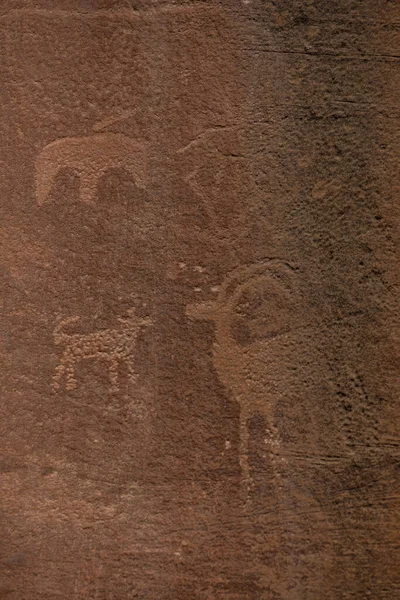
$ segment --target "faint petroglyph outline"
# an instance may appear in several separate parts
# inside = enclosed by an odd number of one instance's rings
[[[211,321],[215,323],[215,336],[213,346],[213,361],[214,367],[222,384],[233,392],[234,396],[240,407],[239,444],[239,458],[246,494],[248,494],[251,478],[248,457],[249,436],[248,421],[257,414],[262,414],[267,422],[267,430],[272,460],[278,462],[278,454],[277,449],[280,443],[279,436],[273,422],[273,408],[269,404],[265,405],[257,399],[247,398],[246,389],[239,393],[235,393],[235,377],[243,368],[242,364],[236,366],[236,349],[237,345],[232,332],[232,316],[235,305],[241,294],[243,287],[249,284],[252,279],[258,280],[262,277],[278,280],[280,284],[297,297],[299,291],[293,279],[294,267],[282,259],[276,258],[268,258],[251,264],[239,267],[227,274],[218,288],[218,296],[216,300],[208,302],[194,303],[186,306],[186,315],[196,319]],[[239,387],[245,388],[252,377],[250,368],[245,381],[241,381]],[[286,334],[290,331],[286,329],[273,337],[279,337]]]
[[[202,142],[204,138],[207,138],[208,136],[221,131],[234,130],[238,129],[238,126],[234,124],[230,125],[224,125],[216,126],[208,128],[200,133],[193,139],[184,146],[180,147],[176,152],[178,154],[182,154],[193,147]]]
[[[146,185],[147,157],[146,143],[120,133],[104,132],[86,136],[62,137],[48,144],[40,151],[35,160],[35,193],[37,204],[42,207],[49,195],[60,170],[68,167],[78,173],[80,181],[80,188],[79,197],[83,202],[90,203],[94,202],[99,179],[111,168],[121,168],[130,173],[138,187],[143,189]],[[115,120],[121,120],[117,116]]]
[[[106,128],[120,122],[137,114],[139,109],[128,109],[121,112],[117,115],[108,117],[96,123],[92,126],[92,130],[97,133],[97,132],[101,131]]]
[[[77,382],[75,378],[75,366],[83,360],[106,360],[109,364],[109,371],[110,393],[117,393],[119,389],[119,368],[121,364],[126,364],[128,371],[128,377],[132,384],[138,379],[133,366],[133,354],[140,331],[143,327],[153,325],[153,320],[148,317],[137,317],[135,307],[127,311],[127,317],[121,317],[117,319],[120,325],[116,328],[104,329],[86,334],[78,333],[68,334],[63,331],[64,327],[80,321],[79,316],[65,318],[59,320],[53,332],[54,344],[65,347],[55,374],[53,378],[53,391],[59,390],[63,379],[65,380],[65,390],[70,391],[77,387]]]
[[[196,165],[188,174],[183,175],[182,179],[200,200],[202,206],[211,223],[213,233],[226,247],[228,252],[235,254],[236,251],[232,243],[233,238],[237,243],[242,239],[247,237],[251,228],[254,223],[254,217],[251,219],[251,208],[244,210],[235,219],[235,225],[221,226],[217,213],[214,209],[212,202],[200,185],[196,180],[197,175],[205,163]],[[182,155],[204,142],[208,138],[217,133],[227,131],[240,131],[241,127],[237,124],[228,124],[224,125],[218,125],[208,128],[201,132],[193,139],[185,145],[176,150],[176,155]],[[212,151],[210,147],[206,153],[209,160],[212,152],[227,159],[237,161],[244,161],[249,157],[245,154],[241,153],[224,153],[216,144],[212,144]],[[223,168],[216,172],[216,177],[223,172]]]

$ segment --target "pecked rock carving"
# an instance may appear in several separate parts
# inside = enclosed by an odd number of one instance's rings
[[[63,330],[65,326],[79,321],[80,317],[71,317],[59,321],[54,330],[53,337],[56,344],[65,348],[53,379],[53,391],[58,390],[61,386],[62,381],[65,380],[65,387],[67,391],[75,389],[77,385],[75,377],[75,366],[81,361],[89,359],[107,361],[111,393],[119,392],[119,368],[121,364],[126,364],[130,381],[134,383],[137,377],[133,366],[133,354],[139,332],[143,327],[151,325],[153,321],[148,317],[137,317],[134,307],[128,311],[128,317],[118,319],[119,327],[112,329],[106,329],[87,334],[76,333],[72,334],[65,333]]]
[[[79,175],[80,183],[80,198],[83,202],[90,203],[95,200],[98,182],[102,175],[110,168],[122,168],[131,174],[139,188],[144,188],[146,184],[146,148],[143,142],[133,139],[121,133],[101,132],[89,136],[79,137],[67,137],[59,139],[45,146],[36,158],[35,164],[36,198],[38,205],[42,206],[48,197],[57,175],[63,168],[71,168]]]
[[[216,301],[187,305],[186,314],[191,318],[214,321],[215,327],[215,339],[213,347],[213,363],[219,377],[224,386],[232,391],[240,407],[240,446],[239,451],[242,474],[247,490],[250,482],[250,475],[248,457],[248,445],[249,441],[248,420],[257,414],[261,414],[267,422],[267,434],[266,441],[273,455],[280,443],[278,433],[273,423],[274,404],[282,392],[282,382],[277,374],[277,365],[276,356],[279,350],[290,346],[288,339],[292,330],[296,328],[296,310],[298,294],[293,281],[292,268],[278,260],[266,260],[252,265],[238,268],[226,277],[219,289]]]

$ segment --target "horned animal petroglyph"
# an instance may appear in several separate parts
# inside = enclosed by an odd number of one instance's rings
[[[144,189],[146,182],[146,149],[143,142],[133,139],[121,133],[101,132],[89,136],[77,137],[67,137],[59,139],[50,143],[42,149],[35,161],[36,199],[39,206],[43,205],[47,198],[58,174],[63,168],[70,168],[78,174],[80,183],[80,198],[83,202],[90,203],[94,201],[99,180],[109,168],[122,168],[131,174],[137,186]]]
[[[248,452],[249,436],[248,421],[257,414],[261,414],[265,419],[267,426],[265,442],[273,454],[280,443],[273,416],[275,403],[281,397],[288,379],[285,365],[296,359],[296,347],[290,340],[290,334],[296,323],[296,311],[298,292],[294,285],[292,268],[279,260],[267,260],[252,265],[239,268],[226,277],[219,289],[216,301],[187,305],[186,315],[196,319],[211,320],[215,325],[215,339],[213,347],[213,363],[219,378],[226,388],[232,391],[236,400],[240,406],[240,445],[239,452],[242,475],[247,487],[250,479]]]
[[[119,367],[123,364],[127,365],[128,376],[131,382],[135,382],[137,377],[133,365],[133,354],[139,332],[143,327],[151,325],[153,321],[148,317],[138,317],[134,308],[128,310],[128,316],[124,318],[118,318],[119,326],[113,329],[105,329],[88,334],[76,333],[71,334],[63,332],[66,326],[79,321],[80,317],[70,317],[59,321],[54,330],[53,335],[55,344],[64,346],[65,348],[53,380],[53,389],[58,390],[61,386],[62,380],[65,379],[65,387],[67,391],[75,389],[77,385],[75,374],[76,365],[82,361],[90,359],[98,361],[107,361],[111,393],[119,391]]]

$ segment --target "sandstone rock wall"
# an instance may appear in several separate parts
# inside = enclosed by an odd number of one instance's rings
[[[229,0],[215,1],[167,0],[3,0],[0,9],[0,273],[1,443],[0,598],[11,600],[392,600],[399,595],[399,525],[398,284],[400,19],[398,2],[363,0]]]

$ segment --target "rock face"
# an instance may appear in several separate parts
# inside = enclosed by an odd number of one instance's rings
[[[1,134],[0,341],[2,405],[0,473],[2,491],[0,599],[16,600],[393,600],[400,593],[399,516],[398,293],[398,240],[400,36],[398,3],[367,0],[198,1],[134,0],[3,0],[0,9]]]

